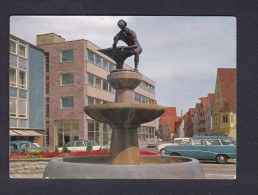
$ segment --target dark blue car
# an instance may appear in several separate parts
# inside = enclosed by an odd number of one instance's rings
[[[193,137],[191,138],[189,143],[184,145],[179,145],[167,146],[165,147],[166,155],[177,156],[182,156],[194,158],[200,160],[215,160],[219,163],[226,163],[228,159],[235,159],[236,157],[236,141],[235,139],[231,137],[217,136],[199,136],[197,137]]]
[[[9,146],[10,144],[10,153],[16,153],[21,152],[23,148],[25,148],[25,152],[29,152],[31,150],[38,150],[36,151],[43,149],[47,151],[50,150],[46,147],[39,147],[33,143],[28,141],[10,141]]]

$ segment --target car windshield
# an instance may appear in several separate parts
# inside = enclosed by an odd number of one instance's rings
[[[221,139],[222,146],[223,145],[236,145],[234,141],[229,139]]]

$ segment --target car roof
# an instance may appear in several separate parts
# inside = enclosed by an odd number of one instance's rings
[[[196,137],[191,137],[191,139],[234,139],[232,137],[222,136],[194,136]]]

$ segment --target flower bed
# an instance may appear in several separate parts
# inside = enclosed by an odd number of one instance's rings
[[[111,154],[107,151],[102,151],[96,150],[98,151],[86,152],[67,152],[69,153],[59,152],[58,153],[50,152],[39,153],[31,152],[27,152],[23,154],[19,153],[10,153],[10,158],[14,159],[21,158],[50,158],[61,157],[78,156],[96,155],[107,155]],[[142,151],[144,152],[139,152],[140,155],[158,155],[157,153],[149,152]]]

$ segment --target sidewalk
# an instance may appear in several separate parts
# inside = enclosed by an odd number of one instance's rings
[[[19,179],[17,178],[31,179],[29,178],[34,179],[36,178],[37,179],[42,179],[43,175],[44,174],[10,174],[10,178]]]

